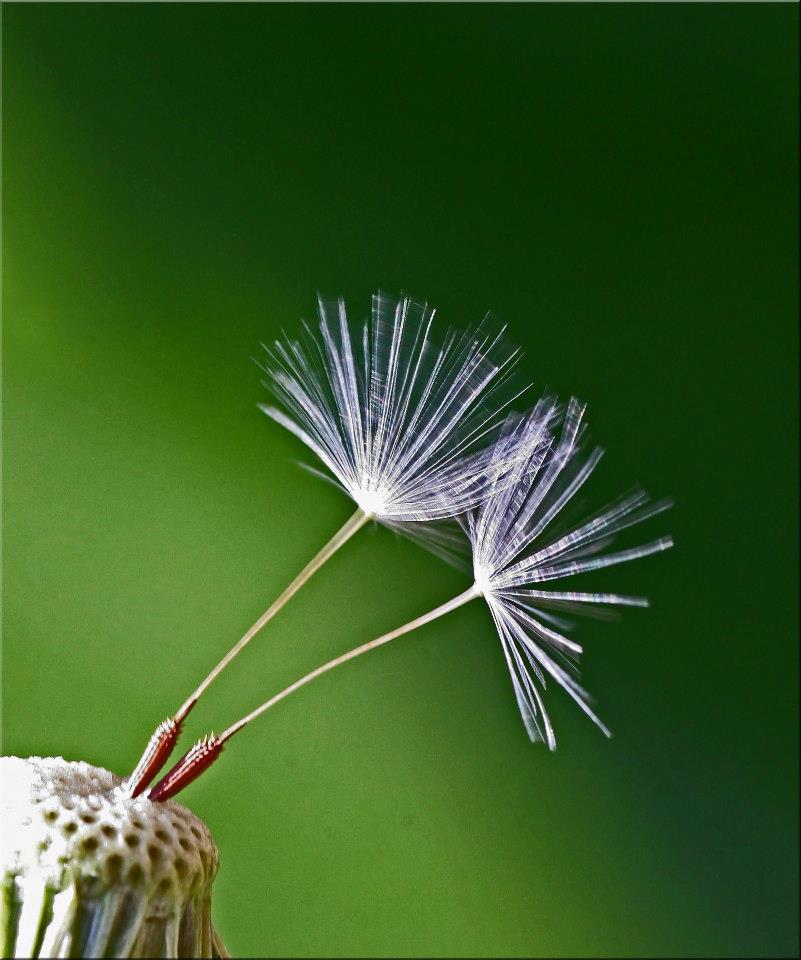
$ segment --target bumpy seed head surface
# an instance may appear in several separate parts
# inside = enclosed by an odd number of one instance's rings
[[[123,780],[107,770],[58,758],[27,758],[0,758],[0,853],[7,918],[6,942],[13,931],[15,943],[14,954],[3,948],[2,956],[64,956],[65,940],[70,940],[70,955],[159,956],[212,956],[216,940],[218,953],[223,950],[209,924],[211,887],[218,867],[218,853],[207,826],[186,808],[174,802],[153,803],[145,797],[131,798],[123,788]],[[50,900],[53,917],[44,924]]]

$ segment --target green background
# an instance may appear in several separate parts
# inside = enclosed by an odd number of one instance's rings
[[[610,451],[592,483],[591,508],[637,481],[678,505],[641,532],[642,540],[673,532],[675,551],[597,576],[598,585],[648,594],[653,609],[628,612],[618,624],[581,622],[585,680],[616,737],[607,742],[558,689],[547,693],[560,744],[555,756],[527,742],[487,611],[477,603],[316,683],[246,731],[182,798],[211,825],[223,857],[214,903],[217,926],[234,955],[788,955],[798,951],[797,355],[797,5],[329,6],[5,5],[4,18],[4,751],[82,758],[126,773],[150,732],[351,512],[345,497],[296,467],[311,456],[259,412],[258,344],[314,313],[316,291],[345,295],[361,320],[376,286],[428,298],[448,321],[466,325],[492,307],[527,351],[527,372],[538,384],[588,400],[594,437]],[[225,725],[316,663],[409,619],[467,586],[463,576],[382,529],[361,532],[245,652],[192,716],[184,741]]]

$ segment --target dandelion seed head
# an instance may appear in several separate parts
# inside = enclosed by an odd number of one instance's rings
[[[510,415],[496,444],[490,491],[482,505],[465,516],[463,523],[472,547],[475,585],[486,600],[497,629],[520,711],[530,738],[555,749],[556,739],[540,693],[549,678],[563,688],[606,735],[611,734],[590,706],[590,696],[577,682],[581,646],[568,636],[574,625],[564,614],[581,613],[601,615],[610,606],[648,606],[644,598],[608,593],[539,588],[545,584],[659,552],[673,545],[669,537],[616,552],[606,551],[616,535],[670,507],[669,500],[652,502],[642,489],[625,494],[577,526],[564,526],[563,513],[599,463],[601,449],[583,449],[585,407],[573,398],[562,408],[553,397],[543,397],[526,416]]]
[[[518,355],[489,316],[469,331],[437,330],[434,311],[425,304],[377,293],[373,297],[370,317],[357,334],[349,322],[344,301],[319,301],[319,319],[315,327],[305,325],[299,339],[283,338],[267,349],[265,384],[278,402],[275,406],[262,406],[263,411],[298,437],[318,457],[336,484],[368,515],[399,530],[409,523],[422,524],[416,539],[426,538],[425,525],[477,508],[488,488],[490,458],[507,409],[520,393],[516,372]]]
[[[206,825],[186,808],[173,802],[154,804],[144,797],[130,798],[121,779],[105,769],[56,757],[5,757],[0,757],[0,865],[5,903],[12,906],[11,920],[2,920],[6,957],[160,957],[177,956],[176,945],[183,944],[180,955],[204,957],[228,956],[211,923],[212,887],[219,864],[218,850]]]

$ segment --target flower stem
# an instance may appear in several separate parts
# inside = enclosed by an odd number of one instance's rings
[[[443,604],[413,620],[381,636],[359,646],[323,664],[290,685],[222,732],[218,738],[220,745],[232,737],[249,723],[295,691],[323,674],[384,644],[448,613],[481,595],[479,589],[474,585],[467,590]]]

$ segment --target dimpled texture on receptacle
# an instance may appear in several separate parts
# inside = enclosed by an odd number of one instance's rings
[[[207,826],[185,807],[172,801],[153,803],[145,797],[127,797],[121,777],[83,762],[71,762],[58,758],[4,758],[0,762],[0,806],[3,812],[2,862],[6,870],[23,873],[29,868],[45,869],[61,887],[64,867],[108,885],[119,883],[150,888],[155,892],[183,896],[196,894],[211,884],[218,867],[218,853]]]

